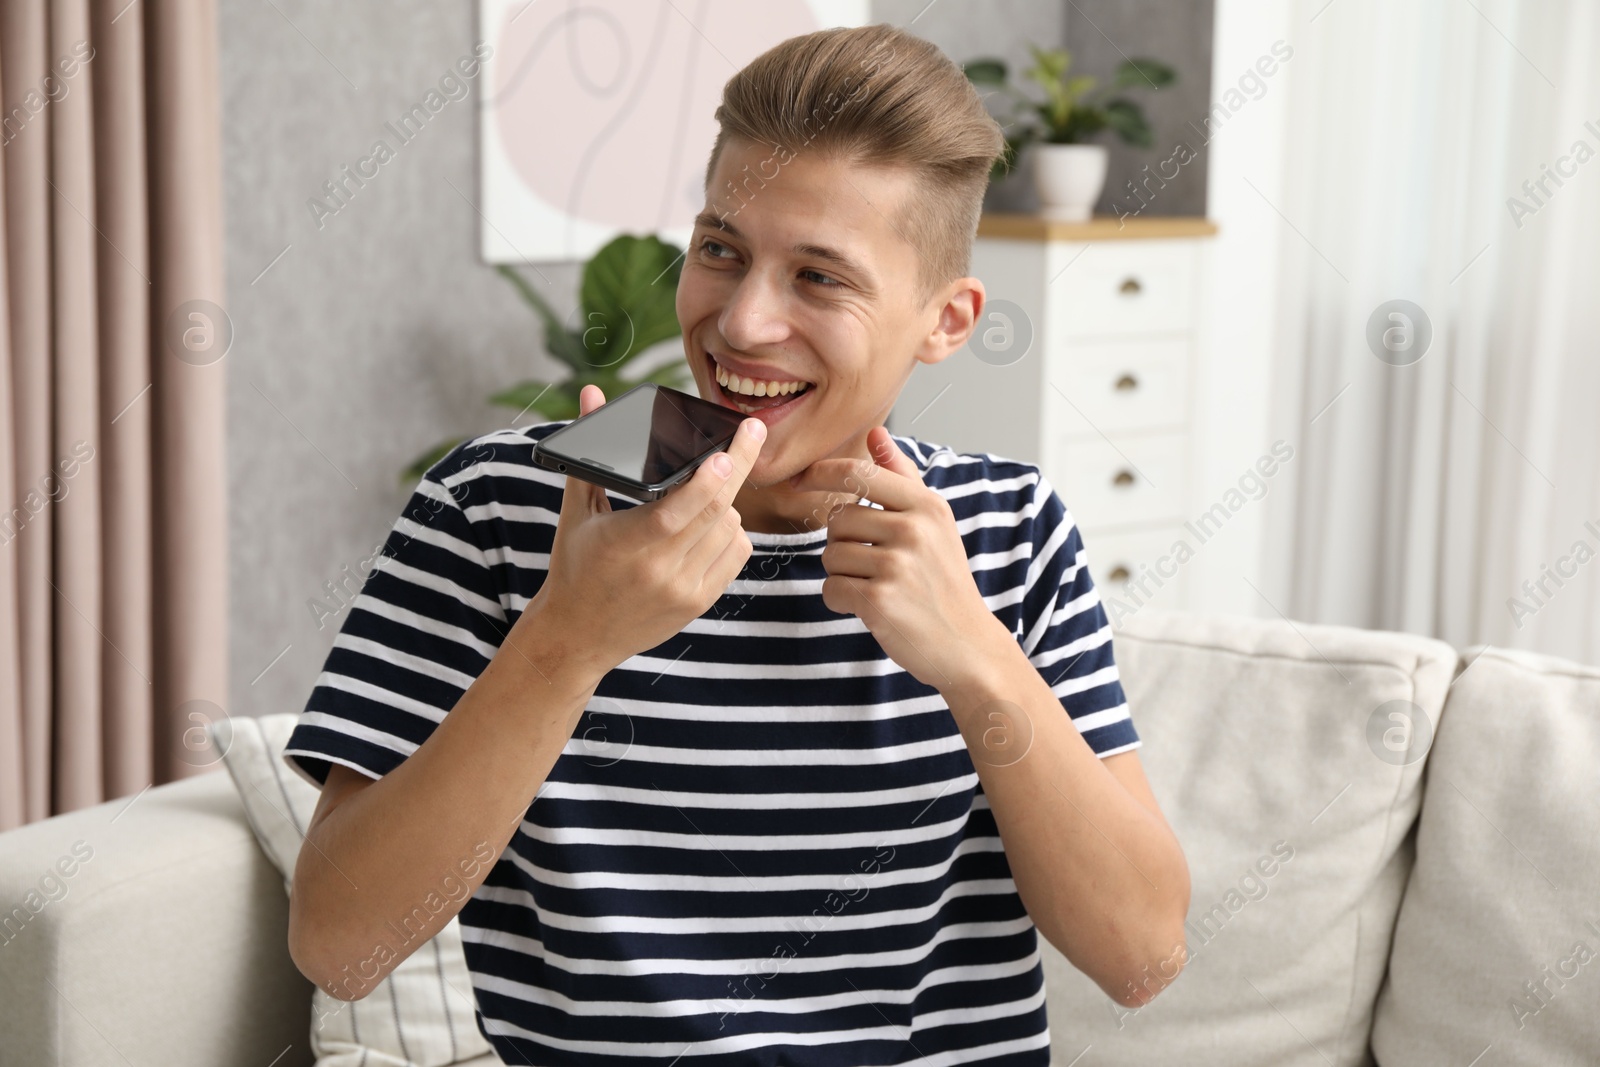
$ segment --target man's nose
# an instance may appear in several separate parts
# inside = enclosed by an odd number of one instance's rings
[[[718,324],[720,334],[733,349],[745,351],[781,342],[787,338],[790,330],[787,317],[786,294],[770,280],[752,273],[740,281],[722,311]]]

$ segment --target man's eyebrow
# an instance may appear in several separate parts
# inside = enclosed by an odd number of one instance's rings
[[[877,279],[872,271],[851,257],[835,249],[808,243],[798,243],[791,249],[798,255],[816,258],[831,263],[843,271],[855,274],[873,283]],[[719,230],[741,240],[747,240],[746,236],[728,219],[710,211],[703,211],[695,216],[694,223],[711,230]]]

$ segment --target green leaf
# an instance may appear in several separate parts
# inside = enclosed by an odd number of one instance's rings
[[[452,438],[438,444],[416,457],[400,476],[401,487],[413,487],[438,462],[469,438]]]
[[[1098,80],[1088,75],[1080,75],[1067,80],[1065,84],[1065,96],[1070,100],[1075,102],[1091,90]]]
[[[676,290],[681,268],[682,250],[652,235],[639,237],[623,233],[601,248],[585,266],[580,295],[582,317],[577,330],[590,367],[616,370],[645,349],[681,334],[675,311]]]
[[[527,381],[492,395],[489,399],[493,404],[514,408],[520,412],[532,408],[553,421],[578,417],[579,410],[577,395],[582,383],[575,384],[570,381],[554,385],[536,381]]]
[[[1071,62],[1070,52],[1065,49],[1042,49],[1030,43],[1030,51],[1036,63],[1030,74],[1037,80],[1048,79],[1058,81],[1062,79]]]
[[[1066,122],[1052,129],[1047,137],[1047,142],[1055,144],[1076,144],[1085,143],[1089,138],[1107,125],[1107,117],[1101,108],[1080,106],[1073,109]]]
[[[976,84],[984,85],[1005,86],[1008,72],[1005,62],[1001,59],[986,57],[972,60],[962,65],[962,69],[970,81]]]
[[[549,355],[577,371],[588,365],[587,354],[573,333],[567,330],[548,303],[512,266],[501,264],[496,267],[497,271],[510,282],[522,298],[541,318],[544,328],[544,346]]]
[[[1176,73],[1171,67],[1157,60],[1146,58],[1130,58],[1120,65],[1114,78],[1108,86],[1108,91],[1118,91],[1136,87],[1159,89],[1173,84],[1176,80]]]
[[[1141,108],[1134,102],[1122,97],[1106,102],[1103,109],[1106,123],[1128,144],[1148,148],[1153,142],[1152,131]]]

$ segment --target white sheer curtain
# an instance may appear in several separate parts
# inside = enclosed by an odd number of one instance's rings
[[[1293,477],[1267,503],[1261,594],[1291,618],[1433,634],[1458,645],[1484,642],[1600,662],[1600,0],[1295,0],[1288,20],[1295,57],[1288,64],[1280,165],[1248,195],[1278,218],[1276,292],[1262,312],[1273,321],[1271,434],[1296,444]],[[1413,301],[1431,320],[1432,342],[1419,362],[1397,367],[1375,357],[1367,338],[1369,316],[1395,298]]]

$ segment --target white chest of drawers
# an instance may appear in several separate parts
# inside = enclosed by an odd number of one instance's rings
[[[983,452],[1038,464],[1081,528],[1091,573],[1104,598],[1119,597],[1125,607],[1186,607],[1184,567],[1163,559],[1178,540],[1194,543],[1194,384],[1199,376],[1199,321],[1211,224],[1203,219],[1142,218],[1061,224],[1031,216],[987,214],[979,227],[971,272],[985,283],[988,306],[969,346],[936,365],[918,365],[892,411],[889,429],[962,452]]]

